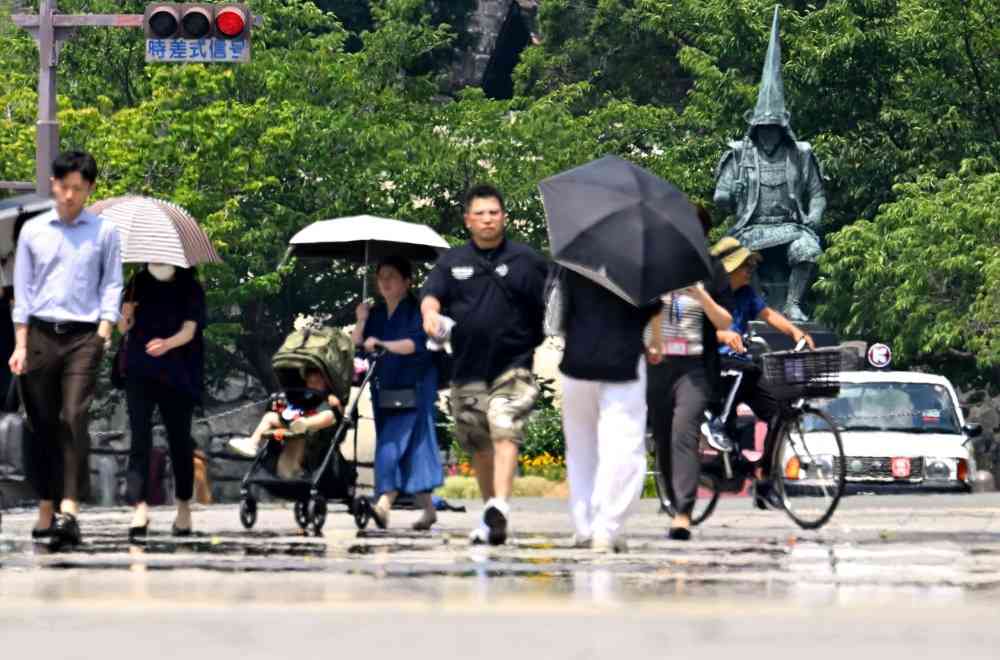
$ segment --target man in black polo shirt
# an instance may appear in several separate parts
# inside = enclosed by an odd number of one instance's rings
[[[465,224],[472,237],[470,242],[443,255],[429,276],[423,290],[421,308],[426,333],[433,338],[440,335],[442,312],[456,321],[450,337],[455,357],[451,401],[458,439],[470,454],[485,506],[481,522],[469,537],[473,543],[503,544],[506,539],[510,497],[517,466],[518,449],[523,437],[523,426],[540,392],[531,373],[534,349],[543,341],[542,322],[544,314],[543,294],[549,263],[532,248],[505,237],[506,210],[500,192],[492,186],[481,185],[470,188],[465,197]]]

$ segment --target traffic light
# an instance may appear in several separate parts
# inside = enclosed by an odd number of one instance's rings
[[[228,3],[221,4],[199,3],[159,3],[147,5],[144,15],[143,26],[147,39],[201,39],[218,38],[230,40],[249,40],[250,26],[254,19],[247,5]]]

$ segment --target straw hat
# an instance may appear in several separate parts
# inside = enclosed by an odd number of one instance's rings
[[[731,273],[735,271],[749,259],[754,266],[762,260],[760,253],[752,252],[733,237],[725,237],[719,241],[711,248],[710,252],[712,256],[720,259],[727,273]]]

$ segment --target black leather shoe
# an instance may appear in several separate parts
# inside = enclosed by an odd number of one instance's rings
[[[38,541],[46,541],[54,535],[55,531],[55,516],[53,515],[48,528],[43,529],[33,528],[31,534],[33,540]]]
[[[128,533],[129,541],[132,542],[146,538],[148,530],[148,522],[141,526],[135,526],[129,527]]]
[[[73,514],[57,514],[53,528],[54,532],[53,535],[61,546],[69,545],[71,546],[80,544],[82,539],[79,525],[76,518]]]
[[[187,537],[192,535],[192,528],[180,528],[174,523],[171,530],[171,534],[176,537]]]

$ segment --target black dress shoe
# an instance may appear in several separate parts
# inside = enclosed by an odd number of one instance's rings
[[[55,532],[55,516],[53,515],[48,528],[43,529],[33,528],[31,534],[33,540],[40,541],[45,541],[51,538]]]
[[[192,528],[180,528],[174,523],[171,530],[172,535],[176,537],[186,537],[191,536],[192,532]]]
[[[691,532],[689,528],[681,527],[673,527],[669,529],[668,538],[672,540],[677,540],[686,541],[691,539]]]
[[[53,535],[60,545],[76,545],[80,544],[82,539],[79,525],[76,518],[73,514],[57,514],[53,528],[54,532]]]
[[[128,532],[129,541],[132,542],[146,538],[148,530],[148,520],[147,523],[141,526],[130,526]]]

